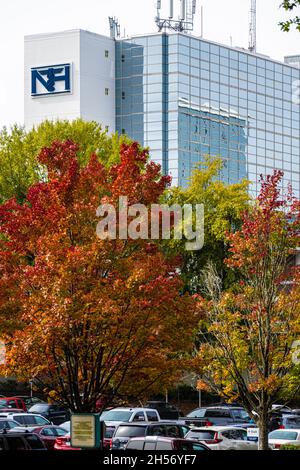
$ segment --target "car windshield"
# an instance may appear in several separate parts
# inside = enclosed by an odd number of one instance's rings
[[[269,439],[290,440],[297,440],[298,432],[282,431],[277,430],[272,432],[269,435]]]
[[[232,409],[232,413],[235,419],[239,419],[245,421],[250,421],[251,419],[249,415],[246,410],[242,409]]]
[[[47,411],[49,407],[49,405],[45,404],[37,404],[33,405],[30,409],[30,412],[35,411],[33,412],[38,412],[38,413]]]
[[[145,435],[145,427],[139,426],[119,426],[115,434],[115,437],[140,437]]]
[[[0,399],[0,407],[6,407],[7,405],[7,400]]]
[[[188,414],[187,413],[187,417],[193,417],[191,418],[196,417],[194,418],[198,417],[200,418],[204,417],[206,410],[207,409],[198,409],[193,411]]]
[[[286,427],[291,427],[289,426],[300,428],[300,417],[291,417],[286,419]]]
[[[118,410],[112,410],[102,413],[101,418],[100,416],[101,421],[105,420],[106,421],[114,421],[129,422],[129,420],[132,415],[132,411]]]
[[[10,429],[15,427],[18,426],[18,423],[17,423],[12,420],[0,420],[0,428],[1,430],[5,428],[7,429],[11,428]]]

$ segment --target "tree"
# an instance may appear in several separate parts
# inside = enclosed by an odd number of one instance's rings
[[[300,31],[300,16],[296,15],[295,17],[290,19],[286,21],[280,22],[281,29],[286,32],[290,31],[290,29],[294,24],[296,28],[296,29]],[[284,0],[280,7],[284,8],[286,11],[290,12],[300,6],[300,0]]]
[[[227,236],[230,243],[230,255],[226,264],[243,275],[240,285],[222,293],[221,281],[214,267],[208,266],[203,274],[206,288],[206,299],[199,302],[202,314],[201,331],[199,335],[200,346],[194,365],[200,376],[199,388],[207,388],[229,400],[239,400],[259,426],[259,449],[268,449],[268,420],[273,404],[281,394],[286,396],[287,389],[291,395],[299,390],[299,382],[293,381],[294,366],[293,361],[293,342],[299,338],[300,326],[300,275],[299,268],[289,265],[289,258],[299,245],[300,213],[299,200],[294,199],[290,193],[285,197],[280,195],[280,183],[283,172],[275,171],[273,175],[262,181],[262,188],[254,209],[244,214],[242,228]]]
[[[233,228],[237,229],[241,226],[242,216],[249,203],[248,184],[247,180],[237,184],[225,184],[219,178],[219,173],[222,168],[222,160],[216,159],[205,159],[193,172],[188,188],[172,188],[166,195],[166,201],[169,205],[178,204],[182,206],[186,204],[204,204],[204,247],[198,251],[185,251],[185,240],[180,241],[172,239],[164,244],[165,249],[169,252],[176,254],[181,253],[183,264],[181,274],[188,292],[195,293],[201,291],[201,271],[210,260],[215,264],[222,279],[224,287],[228,287],[235,279],[232,273],[223,263],[228,254],[228,247],[225,233]]]
[[[100,203],[111,203],[117,208],[120,195],[127,195],[129,205],[137,201],[148,208],[152,202],[157,202],[169,181],[169,177],[160,175],[159,165],[147,163],[148,153],[139,149],[138,144],[122,145],[119,163],[107,169],[93,153],[86,166],[80,166],[77,155],[78,147],[70,141],[56,142],[49,148],[43,148],[37,161],[47,167],[48,181],[32,185],[22,206],[13,199],[0,206],[0,229],[2,236],[0,241],[1,263],[0,334],[7,342],[7,360],[6,373],[26,380],[34,378],[35,385],[52,397],[66,402],[72,411],[94,411],[96,400],[100,398],[108,405],[111,399],[144,396],[173,382],[183,368],[184,357],[191,347],[191,338],[198,319],[193,313],[193,299],[180,293],[181,283],[177,273],[178,264],[164,256],[155,245],[146,240],[121,239],[105,240],[96,237],[96,210]]]
[[[37,158],[39,153],[43,147],[50,146],[54,140],[71,140],[79,145],[78,154],[78,159],[81,165],[86,164],[91,154],[95,152],[101,162],[108,167],[118,161],[120,143],[127,140],[123,135],[120,139],[117,135],[108,136],[106,132],[102,131],[101,126],[95,122],[84,122],[81,118],[71,122],[67,121],[45,121],[36,128],[26,132],[24,128],[16,125],[12,128],[10,132],[4,127],[0,133],[0,165],[1,169],[0,178],[0,204],[14,196],[20,204],[25,198],[28,188],[34,183],[44,178],[43,168],[38,163]]]

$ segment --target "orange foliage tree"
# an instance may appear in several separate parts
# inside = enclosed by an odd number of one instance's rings
[[[107,404],[116,398],[140,397],[168,386],[182,369],[184,356],[192,345],[191,336],[197,322],[193,301],[189,296],[180,294],[181,284],[177,273],[178,260],[167,259],[150,240],[100,239],[96,236],[97,217],[96,211],[101,202],[112,203],[117,209],[119,196],[127,196],[129,205],[138,202],[149,208],[151,203],[157,203],[169,182],[169,177],[161,176],[159,166],[149,161],[147,151],[141,151],[136,143],[121,146],[120,163],[107,170],[92,154],[87,165],[81,169],[77,157],[78,147],[70,141],[53,143],[50,148],[44,148],[39,155],[39,161],[47,170],[47,181],[36,184],[29,189],[25,203],[21,206],[13,199],[0,206],[0,249],[1,255],[0,336],[5,339],[7,347],[7,363],[4,371],[21,379],[34,379],[35,385],[52,397],[65,403],[74,411],[93,411],[98,398]]]

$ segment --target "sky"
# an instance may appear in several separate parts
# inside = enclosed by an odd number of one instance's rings
[[[42,2],[38,0],[0,0],[0,128],[5,125],[9,127],[15,123],[23,124],[24,67],[23,50],[24,35],[80,28],[104,35],[109,35],[108,16],[116,16],[120,22],[122,35],[129,36],[137,34],[152,33],[157,31],[154,19],[156,12],[156,0],[52,0],[48,2]],[[201,26],[200,6],[203,5],[204,19],[204,38],[224,44],[242,47],[248,47],[249,14],[250,0],[198,0],[194,31],[195,36],[200,35]],[[268,55],[275,59],[282,61],[285,55],[300,54],[300,32],[283,33],[277,23],[288,16],[279,6],[282,0],[257,0],[258,17],[257,22],[257,32],[258,52]],[[162,0],[162,13],[168,6],[168,0]]]

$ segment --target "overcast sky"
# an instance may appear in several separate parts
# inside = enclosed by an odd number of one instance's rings
[[[156,0],[86,0],[82,1],[66,0],[54,0],[43,2],[39,0],[0,0],[0,55],[1,59],[0,74],[0,128],[4,125],[9,126],[14,123],[23,123],[23,95],[24,91],[23,78],[23,35],[79,28],[102,34],[109,35],[108,16],[115,16],[119,18],[122,34],[130,35],[155,32],[157,27],[154,22]],[[230,36],[234,46],[247,47],[248,43],[248,29],[250,0],[198,0],[198,9],[195,19],[194,35],[200,35],[200,5],[204,6],[204,37],[225,44],[230,44]],[[282,0],[257,0],[258,14],[258,51],[278,60],[283,60],[284,55],[300,54],[300,32],[285,33],[281,32],[278,22],[287,15],[278,8]],[[162,0],[163,7],[168,5],[168,0]]]

